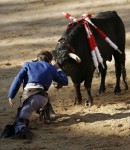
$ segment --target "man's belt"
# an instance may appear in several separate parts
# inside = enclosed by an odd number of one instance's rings
[[[48,93],[45,91],[43,90],[45,89],[37,88],[29,88],[26,90],[24,89],[20,97],[21,102],[25,101],[26,100],[31,96],[37,94],[47,97],[48,97]]]

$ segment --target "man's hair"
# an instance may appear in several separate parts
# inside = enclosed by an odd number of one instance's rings
[[[44,61],[48,62],[48,63],[52,61],[52,54],[48,51],[40,51],[42,52],[38,53],[37,58],[39,61]]]

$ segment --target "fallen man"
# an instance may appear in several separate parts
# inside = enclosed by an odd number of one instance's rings
[[[13,107],[13,103],[12,99],[14,98],[18,91],[22,83],[23,83],[23,91],[21,96],[22,106],[18,110],[16,118],[13,124],[11,125],[6,125],[6,126],[1,135],[1,138],[11,137],[13,136],[25,139],[28,138],[32,138],[33,135],[29,127],[29,120],[32,113],[32,112],[36,111],[40,114],[40,119],[46,123],[51,122],[54,118],[55,120],[55,114],[53,109],[49,101],[48,93],[47,92],[52,82],[53,81],[57,83],[57,84],[56,88],[68,85],[68,79],[65,73],[59,68],[58,64],[54,61],[52,61],[52,56],[50,52],[48,51],[41,51],[37,56],[37,60],[36,60],[32,62],[26,62],[18,74],[14,79],[11,85],[8,96],[9,100],[9,103],[10,107]]]

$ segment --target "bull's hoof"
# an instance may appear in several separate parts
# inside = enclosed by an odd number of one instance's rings
[[[104,93],[105,93],[106,89],[105,86],[103,86],[99,88],[99,94]]]
[[[82,101],[77,101],[79,102],[75,101],[74,105],[82,105]]]
[[[120,92],[114,92],[115,95],[120,95],[122,93]]]
[[[119,88],[115,88],[114,93],[115,95],[119,95],[121,93],[121,89]]]
[[[75,100],[74,105],[81,105],[82,103],[82,97],[81,96],[79,97],[75,97]]]
[[[89,101],[85,103],[85,106],[91,107],[93,104],[93,102],[91,101]]]
[[[129,88],[127,84],[125,87],[125,91],[127,91]]]

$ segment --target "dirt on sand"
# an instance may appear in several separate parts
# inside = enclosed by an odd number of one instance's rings
[[[0,19],[1,17],[0,26],[0,133],[5,125],[13,122],[17,111],[17,107],[20,105],[19,96],[22,89],[21,88],[14,100],[14,109],[9,108],[7,96],[9,88],[13,79],[18,72],[25,61],[30,61],[35,58],[37,53],[42,50],[53,50],[55,47],[58,40],[61,36],[69,21],[65,19],[61,13],[62,11],[67,12],[80,19],[82,14],[87,13],[95,13],[110,10],[115,10],[120,16],[125,24],[126,32],[126,65],[128,86],[130,83],[130,50],[130,0],[103,0],[105,1],[97,0],[70,0],[68,1],[58,0],[0,0]],[[49,125],[42,124],[38,119],[38,115],[34,113],[31,118],[31,126],[35,129],[33,130],[34,136],[32,140],[1,139],[0,140],[0,150],[43,150],[41,149],[50,150],[130,150],[130,90],[124,92],[124,87],[121,82],[122,93],[119,95],[114,95],[113,91],[115,84],[115,76],[114,61],[108,63],[108,69],[106,81],[106,93],[99,95],[98,90],[100,77],[94,76],[92,87],[92,93],[94,100],[94,105],[91,107],[86,107],[83,105],[73,106],[74,102],[75,92],[71,80],[69,80],[69,85],[57,91],[52,85],[49,91],[51,102],[59,118],[53,123]],[[82,84],[81,90],[83,97],[83,103],[86,99],[86,92]]]

